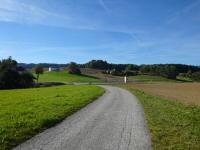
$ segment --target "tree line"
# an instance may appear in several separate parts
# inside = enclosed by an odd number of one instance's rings
[[[198,66],[179,64],[160,64],[146,65],[124,64],[113,64],[103,60],[92,60],[84,64],[78,64],[74,62],[72,62],[69,64],[50,64],[46,63],[40,64],[19,64],[14,60],[10,57],[8,59],[4,59],[0,61],[0,89],[26,88],[35,86],[35,81],[37,81],[38,83],[39,75],[44,73],[44,68],[46,68],[54,66],[58,67],[67,68],[69,73],[74,74],[81,74],[81,72],[80,68],[89,68],[98,69],[102,70],[102,73],[120,76],[133,76],[138,74],[151,75],[162,76],[171,79],[176,79],[177,76],[181,76],[187,78],[189,78],[196,81],[200,81],[200,67]],[[36,77],[30,72],[26,70],[34,69]]]
[[[200,80],[198,77],[200,71],[200,67],[199,66],[180,64],[158,64],[146,65],[126,64],[118,64],[108,63],[107,61],[103,60],[92,60],[84,64],[78,64],[74,63],[66,64],[51,64],[45,63],[41,64],[42,66],[47,67],[53,66],[60,67],[65,67],[72,68],[70,69],[72,73],[74,72],[79,74],[81,73],[79,68],[89,68],[98,69],[102,70],[103,73],[121,76],[128,75],[135,75],[139,74],[152,75],[162,76],[167,78],[174,79],[179,75],[186,77],[188,77],[194,80]],[[37,66],[37,64],[23,64],[21,65],[27,68]],[[68,66],[72,65],[71,66],[71,67]],[[77,69],[72,69],[75,68]]]
[[[35,68],[28,68],[31,66],[29,65],[28,64],[26,68],[26,64],[18,64],[18,62],[10,57],[7,59],[0,60],[0,89],[15,89],[24,88],[37,87],[38,84],[37,85],[36,81],[38,82],[39,80],[39,76],[44,73],[44,68],[50,65],[48,64],[37,64],[33,66]],[[66,65],[69,73],[74,74],[81,74],[81,72],[78,64],[71,62],[70,64]],[[32,69],[34,69],[35,76],[29,71],[27,71]],[[64,65],[62,65],[60,66],[64,67]]]
[[[106,61],[100,60],[93,60],[85,64],[82,64],[81,67],[97,69],[105,70],[102,72],[116,75],[135,75],[140,74],[153,75],[162,76],[171,79],[177,79],[175,78],[179,75],[185,75],[185,77],[188,73],[189,72],[191,73],[189,77],[193,79],[198,80],[200,72],[200,67],[198,66],[189,65],[179,64],[161,64],[145,65],[125,64],[111,64]]]

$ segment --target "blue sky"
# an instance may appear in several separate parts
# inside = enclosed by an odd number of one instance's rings
[[[72,61],[83,63],[93,59],[102,59],[114,63],[154,64],[155,63],[178,63],[200,65],[200,0],[109,0],[0,0],[0,59],[10,56],[19,61],[28,63],[32,62],[36,63],[40,62],[65,63]]]

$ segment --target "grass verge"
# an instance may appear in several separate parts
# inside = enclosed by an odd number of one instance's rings
[[[138,76],[134,76],[130,77],[132,80],[144,82],[178,82],[176,80],[168,79],[160,76],[156,76],[144,75],[136,75]]]
[[[128,78],[131,80],[132,80],[140,82],[180,82],[178,80],[174,80],[165,78],[166,77],[157,76],[143,75],[138,75],[136,76],[132,76]]]
[[[138,97],[142,105],[143,105],[147,120],[150,131],[151,132],[153,148],[155,150],[199,150],[200,148],[200,107],[196,106],[188,106],[173,100],[169,100],[147,94],[142,91],[125,86],[123,87],[129,90]]]
[[[57,123],[81,108],[85,106],[97,98],[105,92],[102,88],[95,86],[90,86],[86,85],[76,86],[69,85],[67,86],[61,86],[45,88],[26,89],[16,90],[1,90],[0,93],[0,150],[5,150],[9,149],[13,147],[36,134],[53,125]]]

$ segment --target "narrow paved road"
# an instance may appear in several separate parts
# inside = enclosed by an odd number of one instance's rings
[[[144,117],[143,110],[139,104],[137,99],[132,94],[125,90],[116,87],[106,86],[101,86],[106,89],[106,93],[102,97],[97,100],[73,115],[64,120],[63,122],[54,127],[47,130],[15,148],[14,150],[151,150],[151,145],[150,138],[149,134]]]

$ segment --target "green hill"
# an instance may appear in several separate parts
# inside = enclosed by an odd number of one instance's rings
[[[40,75],[39,82],[100,82],[100,80],[94,77],[83,75],[78,75],[70,74],[66,71],[62,71],[58,72],[45,72],[44,74]]]

